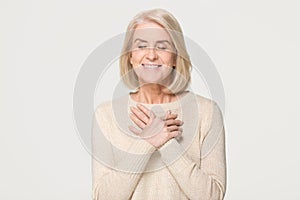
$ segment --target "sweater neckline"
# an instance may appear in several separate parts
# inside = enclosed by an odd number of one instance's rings
[[[188,97],[191,93],[190,91],[185,91],[184,94],[182,94],[178,95],[177,100],[175,101],[163,103],[157,103],[153,104],[149,103],[144,103],[136,101],[131,97],[131,94],[134,92],[129,92],[128,97],[129,102],[133,103],[134,104],[141,104],[147,106],[165,106],[167,107],[176,105],[182,101],[184,99]]]

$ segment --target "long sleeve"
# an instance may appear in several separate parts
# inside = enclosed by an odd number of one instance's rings
[[[113,123],[112,118],[104,108],[99,107],[95,113],[92,134],[93,134],[92,141],[93,152],[92,163],[93,191],[93,200],[105,199],[114,200],[114,199],[121,200],[129,199],[133,192],[152,154],[155,150],[154,147],[145,141],[139,140],[132,142],[128,149],[124,151],[121,150],[112,144],[113,139],[112,138],[111,128]]]
[[[189,199],[194,200],[198,199],[203,200],[223,200],[226,188],[226,169],[225,146],[225,134],[222,115],[220,109],[214,101],[212,108],[209,123],[206,133],[203,133],[204,137],[201,147],[201,156],[200,165],[194,162],[185,154],[183,149],[176,139],[171,139],[159,150],[164,163],[171,163],[167,167],[181,189]],[[171,162],[179,156],[177,155],[182,155],[172,163]]]

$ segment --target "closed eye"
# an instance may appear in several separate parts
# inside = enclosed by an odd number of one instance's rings
[[[166,50],[168,48],[164,46],[158,46],[157,48],[161,50]]]
[[[158,42],[156,46],[156,48],[160,50],[164,50],[169,49],[168,47],[168,43],[164,42]]]
[[[138,48],[142,49],[148,47],[145,45],[138,45]]]

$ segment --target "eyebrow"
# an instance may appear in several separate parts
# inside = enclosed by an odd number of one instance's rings
[[[170,41],[166,40],[158,40],[160,41],[156,41],[156,43],[167,43],[171,45]],[[142,42],[148,42],[148,41],[138,38],[136,39],[135,39],[134,43],[139,41]]]
[[[138,38],[136,39],[135,39],[134,43],[139,41],[142,42],[148,42],[145,40],[143,40],[139,38]]]

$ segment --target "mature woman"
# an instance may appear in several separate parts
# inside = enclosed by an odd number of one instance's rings
[[[223,199],[226,187],[226,171],[224,131],[222,115],[218,106],[214,101],[193,93],[187,90],[190,82],[191,63],[185,45],[182,31],[178,22],[169,12],[161,9],[155,9],[141,12],[130,22],[126,34],[122,54],[120,58],[120,68],[122,79],[127,86],[135,91],[123,97],[99,105],[96,110],[93,134],[93,199],[181,199],[207,199],[218,200]]]

